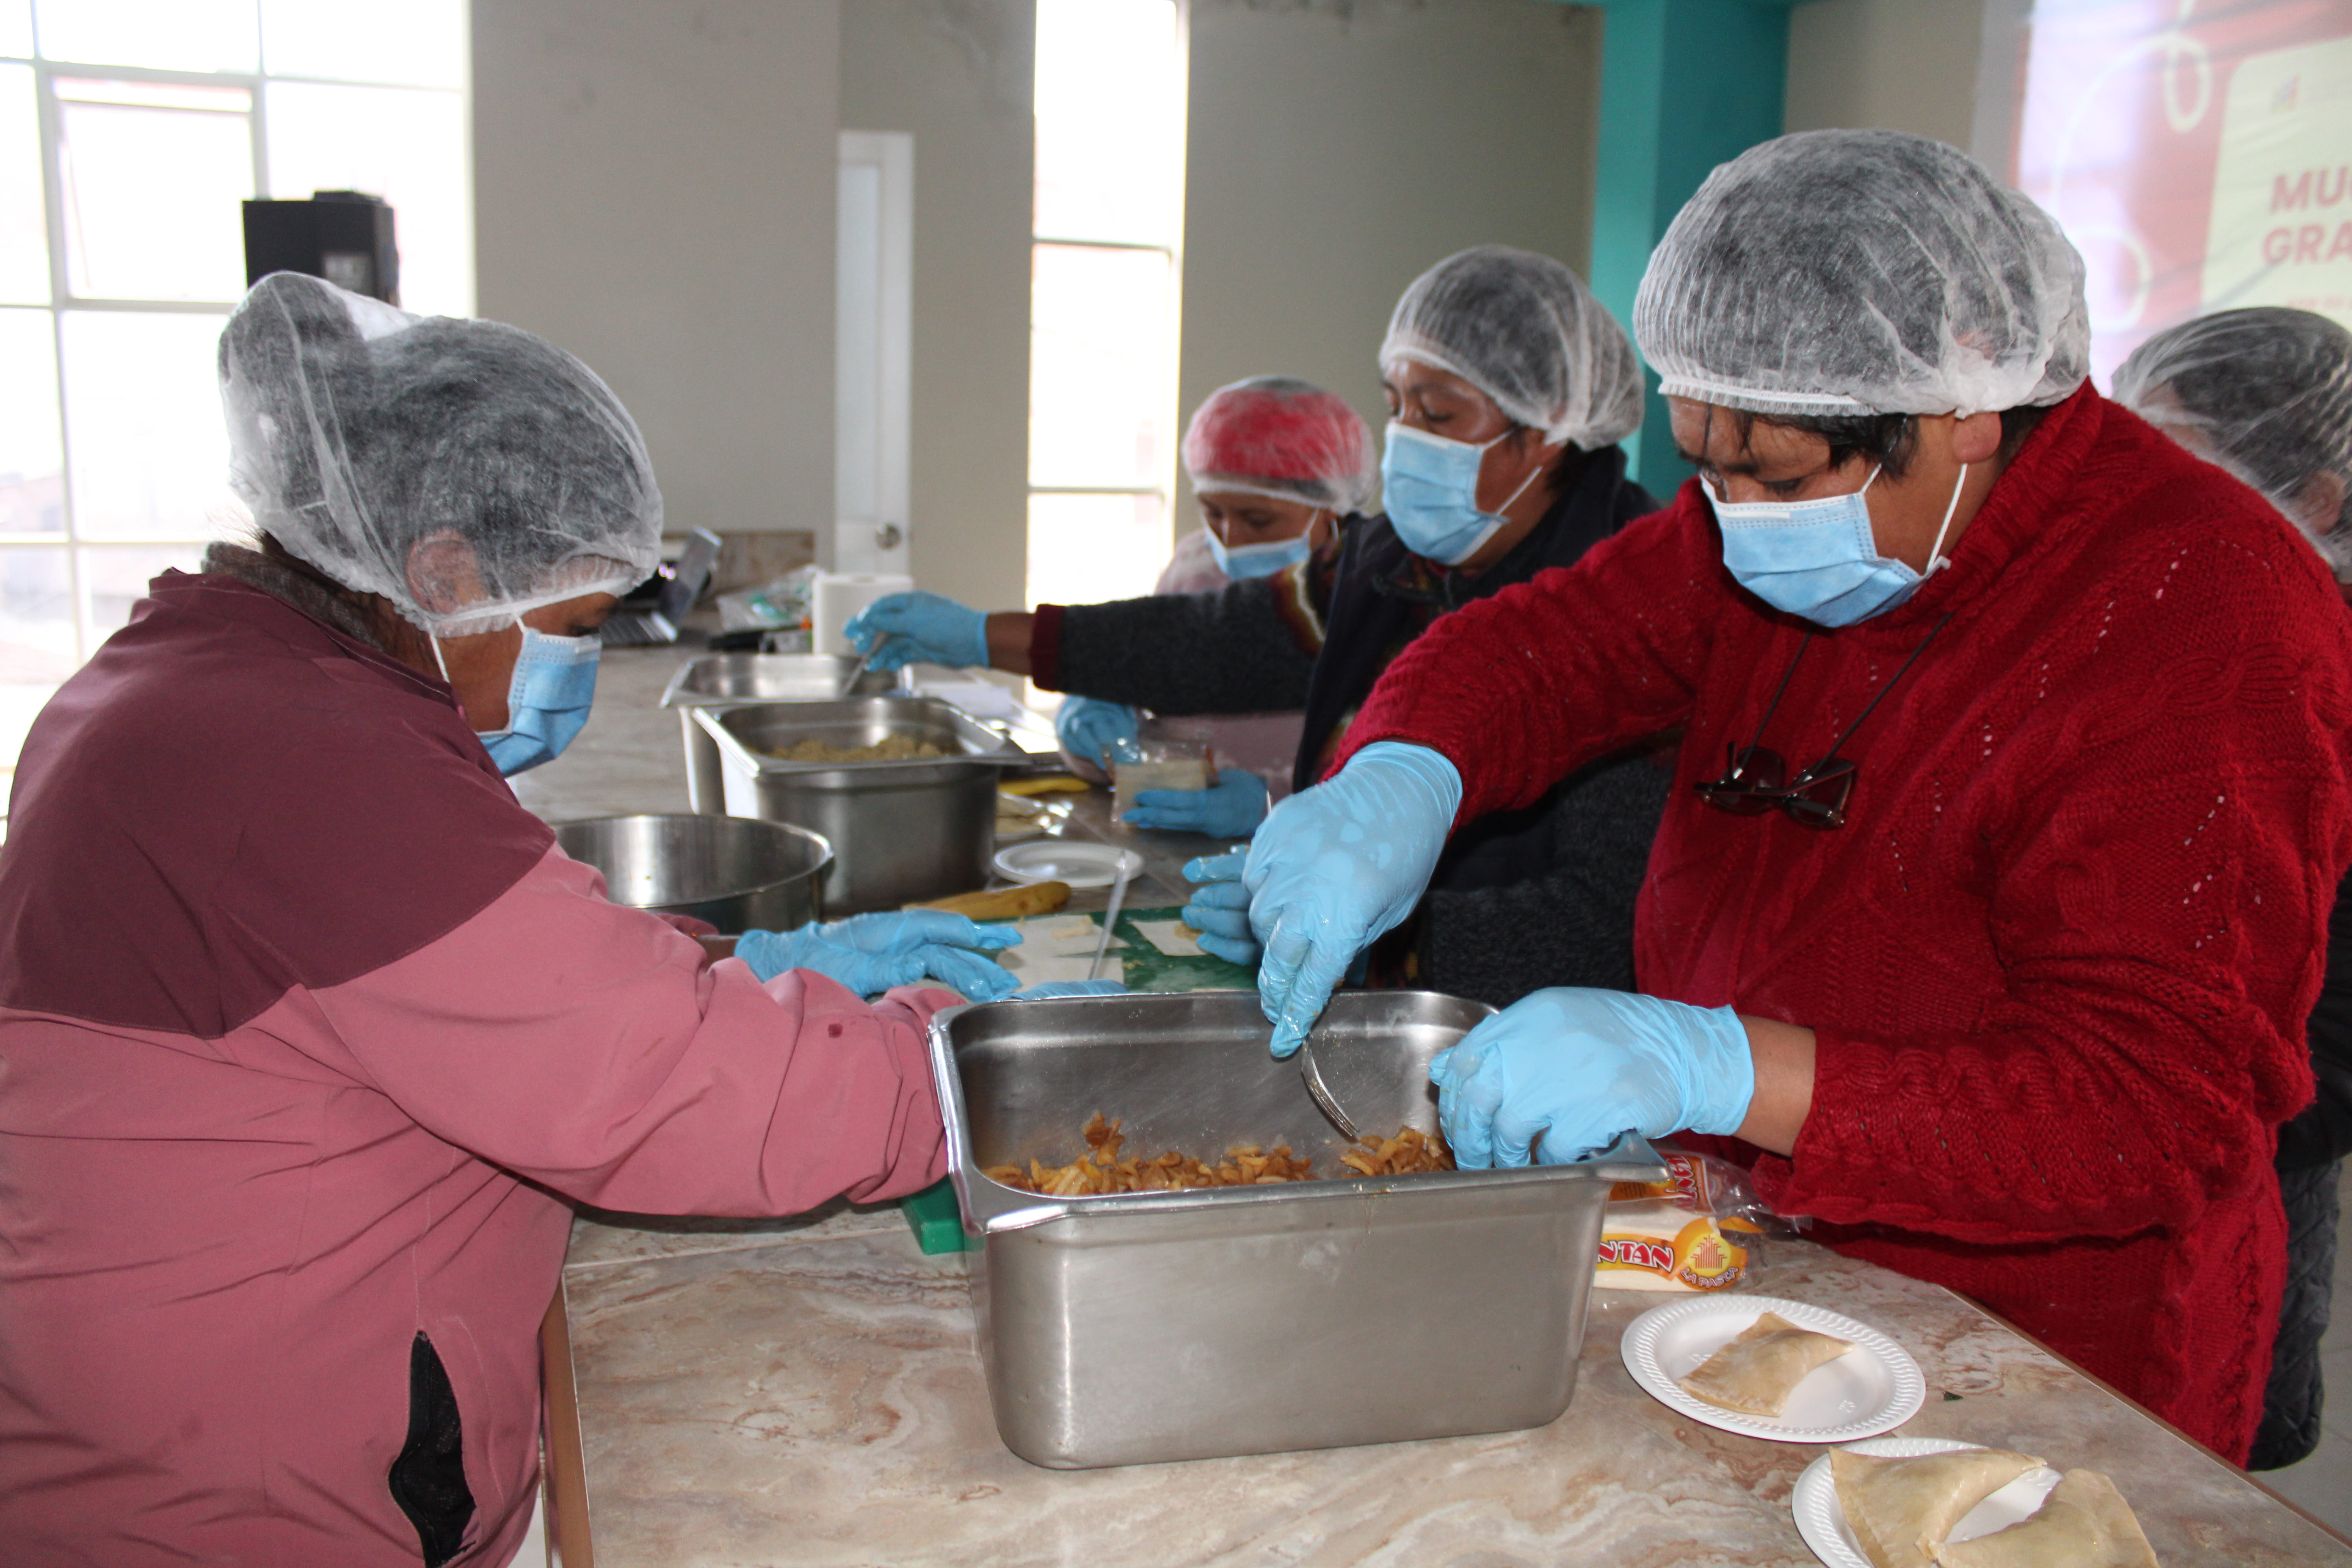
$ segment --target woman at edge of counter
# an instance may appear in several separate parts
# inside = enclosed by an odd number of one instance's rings
[[[227,322],[219,354],[237,488],[253,507],[262,550],[215,546],[201,574],[169,574],[32,725],[16,776],[0,897],[0,1552],[14,1568],[234,1561],[281,1567],[505,1563],[528,1525],[538,1472],[539,1324],[555,1289],[574,1201],[635,1212],[788,1215],[835,1196],[885,1200],[936,1181],[944,1158],[923,1033],[950,990],[896,988],[869,1006],[857,992],[963,964],[982,985],[991,941],[959,923],[879,918],[745,938],[741,958],[714,963],[679,925],[606,901],[601,877],[565,857],[501,776],[548,760],[578,731],[593,698],[597,624],[656,561],[662,510],[642,441],[626,412],[584,364],[531,335],[491,322],[426,319],[282,273],[257,283]]]
[[[1382,467],[1385,512],[1343,522],[1339,550],[1219,592],[987,615],[931,594],[881,600],[849,628],[885,668],[914,660],[1025,672],[1043,686],[1170,713],[1306,709],[1293,787],[1318,778],[1385,667],[1443,619],[1552,568],[1568,565],[1657,504],[1627,473],[1621,440],[1641,423],[1641,375],[1629,338],[1573,271],[1548,257],[1487,245],[1444,258],[1400,296],[1377,359],[1392,416]],[[1521,807],[1493,813],[1454,837],[1412,920],[1395,931],[1370,964],[1374,983],[1423,985],[1502,1005],[1544,984],[1631,987],[1633,910],[1668,783],[1656,743],[1598,761]],[[1207,949],[1247,967],[1258,961],[1234,855],[1195,861],[1185,872],[1202,884],[1184,913]]]
[[[1699,479],[1583,560],[1450,617],[1391,666],[1326,780],[1278,806],[1255,838],[1244,875],[1276,1055],[1292,1052],[1357,952],[1410,907],[1453,824],[1528,800],[1591,756],[1671,725],[1687,735],[1635,930],[1643,993],[1549,988],[1486,1020],[1433,1064],[1445,1131],[1465,1165],[1574,1161],[1620,1132],[1703,1134],[1754,1169],[1760,1195],[1834,1247],[1978,1299],[2237,1463],[2249,1457],[2280,1308],[2286,1229],[2271,1163],[2277,1131],[2314,1094],[2303,1026],[2320,987],[2328,911],[2352,851],[2352,628],[2327,573],[2274,508],[2090,388],[2082,260],[2045,214],[1955,149],[1903,132],[1831,131],[1783,136],[1716,169],[1670,226],[1644,274],[1634,322]]]
[[[1181,539],[1153,588],[1155,597],[1218,593],[1235,583],[1290,574],[1312,557],[1335,555],[1341,530],[1372,502],[1378,489],[1378,457],[1364,422],[1342,398],[1296,377],[1255,376],[1217,389],[1194,410],[1181,449],[1202,526]],[[1080,776],[1104,783],[1108,766],[1143,742],[1171,741],[1206,744],[1220,763],[1216,785],[1199,792],[1154,791],[1127,818],[1137,826],[1244,837],[1263,817],[1268,803],[1290,793],[1304,710],[1145,715],[1132,705],[1072,694],[1055,715],[1066,761]],[[1296,622],[1302,607],[1286,580],[1272,584],[1277,604]],[[1310,610],[1299,629],[1311,639],[1320,625]]]
[[[2197,456],[2229,471],[2264,497],[2302,532],[2329,566],[2342,597],[2352,599],[2352,331],[2314,312],[2281,306],[2223,310],[2157,332],[2135,350],[2115,374],[2115,398]],[[2329,920],[2325,981],[2306,1026],[2316,1100],[2280,1130],[2274,1164],[2288,1226],[2286,1282],[2263,1410],[2247,1468],[2260,1471],[2283,1468],[2310,1456],[2322,1438],[2325,1385],[2321,1349],[2330,1318],[2344,1161],[2352,1152],[2352,879],[2339,889]]]

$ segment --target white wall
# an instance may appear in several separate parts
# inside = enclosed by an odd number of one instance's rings
[[[1377,427],[1385,417],[1375,360],[1391,310],[1405,285],[1441,258],[1475,243],[1505,243],[1552,255],[1581,272],[1589,260],[1600,68],[1600,12],[1541,0],[1371,0],[1304,6],[1288,0],[1193,0],[1181,395],[1183,416],[1217,386],[1255,374],[1299,374],[1347,397]],[[1198,526],[1186,498],[1175,524],[1181,532]]]
[[[593,366],[637,417],[650,447],[672,528],[830,530],[833,492],[833,326],[839,2],[828,0],[472,0],[478,310],[545,335]]]
[[[1028,332],[1033,152],[1034,5],[1031,0],[847,0],[841,8],[840,113],[843,129],[911,132],[915,139],[910,534],[912,572],[921,586],[992,608],[1021,605],[1025,584]]]
[[[1911,132],[1969,149],[1977,101],[1978,61],[1984,18],[1984,0],[1813,0],[1792,11],[1784,127],[1790,131],[1836,128],[1884,128]]]

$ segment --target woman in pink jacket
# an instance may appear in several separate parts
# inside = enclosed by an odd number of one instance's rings
[[[202,575],[172,573],[34,724],[16,776],[0,902],[0,1559],[32,1565],[504,1563],[524,1533],[539,1461],[538,1325],[555,1288],[574,1200],[634,1211],[767,1215],[916,1191],[941,1173],[941,1131],[922,1046],[926,1022],[954,993],[898,988],[868,1006],[856,991],[982,962],[971,951],[856,952],[816,930],[748,940],[743,957],[715,963],[680,929],[605,901],[598,874],[568,859],[500,777],[551,757],[585,720],[603,615],[656,564],[661,504],[629,416],[585,365],[527,333],[491,323],[419,319],[289,274],[258,284],[227,323],[220,360],[238,485],[262,531],[258,552],[215,547]],[[982,946],[976,930],[919,932]]]

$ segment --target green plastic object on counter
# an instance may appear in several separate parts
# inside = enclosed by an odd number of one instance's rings
[[[981,1239],[967,1236],[962,1224],[958,1199],[950,1180],[943,1179],[933,1185],[900,1200],[900,1207],[923,1254],[931,1255],[981,1250]]]

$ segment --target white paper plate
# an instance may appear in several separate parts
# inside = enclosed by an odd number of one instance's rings
[[[998,873],[1017,882],[1031,883],[1059,880],[1075,889],[1109,887],[1122,869],[1130,880],[1143,870],[1144,859],[1138,852],[1103,844],[1045,838],[1001,849],[992,861]]]
[[[1801,1535],[1818,1558],[1831,1568],[1873,1568],[1848,1528],[1832,1478],[1830,1456],[1825,1454],[1811,1463],[1798,1478],[1791,1495],[1791,1510]],[[1972,1540],[2014,1524],[2034,1513],[2061,1477],[2055,1469],[2044,1466],[2031,1471],[1988,1497],[1956,1524],[1949,1539],[1955,1542]],[[1884,1437],[1843,1446],[1857,1453],[1885,1458],[1909,1458],[1983,1447],[1953,1439]]]
[[[1889,1337],[1855,1321],[1822,1308],[1782,1299],[1738,1295],[1693,1298],[1654,1307],[1626,1327],[1620,1352],[1627,1369],[1645,1391],[1681,1414],[1724,1430],[1776,1441],[1801,1443],[1847,1443],[1887,1431],[1909,1419],[1924,1404],[1925,1380],[1915,1360]],[[1780,1416],[1739,1414],[1695,1398],[1676,1383],[1768,1310],[1798,1326],[1851,1341],[1857,1349],[1814,1370],[1796,1389]]]

